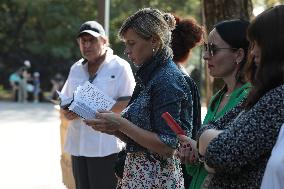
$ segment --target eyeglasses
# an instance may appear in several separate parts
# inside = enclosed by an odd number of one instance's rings
[[[203,50],[209,52],[210,56],[212,56],[212,57],[220,50],[224,49],[233,50],[237,50],[237,48],[227,48],[217,47],[215,44],[211,43],[204,43],[203,48]]]

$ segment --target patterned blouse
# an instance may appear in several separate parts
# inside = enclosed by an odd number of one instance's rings
[[[207,148],[205,155],[205,161],[209,167],[214,168],[216,172],[208,188],[213,188],[215,189],[222,188],[226,189],[231,188],[238,188],[242,189],[246,188],[260,188],[261,181],[267,162],[277,138],[280,128],[284,121],[284,84],[269,91],[250,109],[246,111],[242,111],[233,121],[229,121],[240,111],[240,106],[236,107],[219,120],[211,123],[203,127],[199,132],[199,136],[205,130],[211,128],[219,129],[224,131],[211,141]]]
[[[193,113],[191,108],[192,106],[192,97],[190,88],[182,73],[173,62],[170,57],[165,51],[162,51],[151,60],[143,64],[137,72],[136,75],[137,83],[128,107],[122,112],[122,116],[134,124],[143,129],[153,132],[155,132],[164,143],[173,148],[177,148],[178,144],[178,140],[175,134],[161,117],[164,112],[169,112],[172,116],[185,131],[189,137],[191,136],[192,124],[192,117]],[[129,138],[127,140],[126,151],[129,152],[148,151],[147,150]]]

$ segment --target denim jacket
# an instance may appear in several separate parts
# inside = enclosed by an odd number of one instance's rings
[[[188,84],[183,74],[174,63],[169,55],[164,51],[162,51],[149,61],[143,64],[143,66],[137,71],[136,75],[137,83],[128,107],[123,111],[122,116],[134,124],[143,129],[156,133],[165,144],[173,148],[177,148],[178,144],[178,140],[175,134],[166,123],[161,116],[165,112],[169,112],[172,116],[188,135],[191,136],[192,126],[192,118],[193,114],[192,109],[192,95]],[[147,150],[129,138],[126,147],[126,152],[148,151]]]

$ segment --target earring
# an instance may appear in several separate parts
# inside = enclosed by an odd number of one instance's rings
[[[155,51],[154,47],[152,50],[153,54]]]

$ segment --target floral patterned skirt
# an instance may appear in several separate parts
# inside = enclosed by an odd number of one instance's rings
[[[165,159],[158,155],[144,152],[137,152],[133,153],[129,153],[127,154],[124,168],[123,177],[120,184],[122,189],[184,189],[184,181],[180,165],[180,160],[176,157],[167,158]]]

